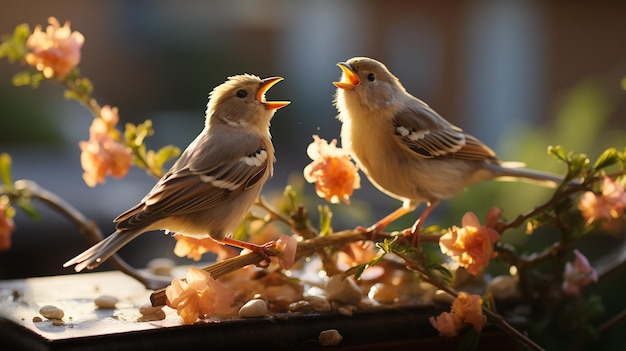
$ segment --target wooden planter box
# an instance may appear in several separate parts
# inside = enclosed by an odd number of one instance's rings
[[[180,325],[180,320],[175,311],[165,307],[166,320],[152,322],[136,322],[139,316],[138,307],[148,302],[151,292],[133,279],[119,272],[102,272],[5,281],[0,281],[0,350],[189,350],[196,348],[203,350],[237,349],[306,350],[325,349],[348,350],[391,350],[418,349],[456,350],[461,338],[441,338],[428,321],[429,317],[437,315],[450,307],[426,307],[376,308],[355,311],[354,316],[345,316],[335,312],[301,314],[285,313],[259,318],[219,320],[187,326]],[[487,327],[481,334],[479,350],[520,349],[519,345],[499,329]],[[51,304],[63,309],[65,326],[54,326],[51,321],[34,322],[32,317],[39,316],[39,307]],[[344,338],[338,346],[322,348],[317,341],[320,331],[336,328]],[[95,309],[94,299],[102,295],[111,295],[120,299],[116,309]]]

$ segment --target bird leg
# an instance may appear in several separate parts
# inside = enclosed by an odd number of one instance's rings
[[[357,228],[357,230],[361,230],[371,234],[371,238],[370,240],[374,241],[376,234],[380,233],[386,226],[400,217],[414,210],[416,206],[407,206],[403,205],[403,206],[399,208],[385,217],[378,221],[373,225],[366,229],[361,228]]]
[[[412,236],[412,243],[414,247],[420,247],[420,237],[421,227],[426,218],[437,204],[437,202],[429,202],[427,208],[423,212],[421,216],[419,217],[410,230],[405,230],[405,235],[409,235]]]
[[[276,256],[276,251],[272,250],[276,245],[275,241],[270,241],[264,244],[260,245],[255,244],[227,237],[220,240],[221,243],[240,248],[249,250],[258,254],[262,256],[264,260],[256,265],[264,268],[269,266],[270,260],[270,256]]]
[[[370,227],[369,226],[368,231],[373,231],[371,232],[377,233],[381,231],[388,225],[392,222],[404,215],[412,211],[413,209],[402,206],[390,214],[380,220]]]

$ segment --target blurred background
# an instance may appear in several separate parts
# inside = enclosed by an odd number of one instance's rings
[[[310,162],[305,151],[314,133],[329,140],[339,137],[340,125],[332,102],[335,88],[331,83],[341,75],[335,64],[354,56],[369,56],[382,61],[402,81],[408,91],[427,102],[444,117],[485,142],[505,160],[525,162],[529,167],[561,173],[565,168],[545,152],[549,145],[561,145],[568,151],[587,153],[593,160],[609,145],[623,150],[626,143],[626,47],[626,2],[519,1],[292,1],[288,0],[178,1],[18,1],[0,0],[0,33],[9,34],[20,23],[47,25],[47,17],[54,16],[85,36],[80,71],[95,84],[94,96],[101,105],[119,106],[121,123],[153,120],[156,135],[148,139],[148,147],[156,149],[169,143],[184,149],[203,127],[208,92],[231,75],[247,72],[264,77],[279,75],[286,79],[269,91],[268,99],[293,101],[275,115],[271,128],[277,156],[274,178],[267,183],[263,194],[270,197],[280,193],[288,182],[300,185],[313,218],[317,204],[325,202],[315,196],[313,184],[301,185],[302,169]],[[135,168],[127,178],[88,188],[81,177],[78,142],[87,139],[92,116],[79,104],[64,99],[62,87],[47,81],[38,89],[12,87],[11,76],[25,68],[0,61],[0,151],[12,154],[14,179],[30,178],[69,202],[98,224],[106,235],[114,229],[111,220],[141,199],[156,181]],[[63,269],[61,264],[89,246],[74,226],[65,219],[36,202],[43,218],[35,223],[19,211],[11,250],[0,253],[0,279],[5,279],[73,273],[71,268]],[[476,186],[436,209],[426,224],[459,225],[463,212],[472,210],[482,219],[491,205],[500,206],[509,219],[529,210],[549,196],[550,190],[523,184],[487,182]],[[363,176],[361,189],[355,192],[351,208],[333,205],[335,230],[369,225],[401,204],[375,190]],[[194,262],[173,257],[174,240],[158,232],[138,238],[119,253],[135,267],[144,267],[151,258],[167,257],[189,265]],[[617,247],[623,238],[606,236],[587,245],[585,255],[593,257]],[[609,285],[604,292],[607,306],[623,309],[623,297]],[[389,229],[409,227],[423,208],[401,219]],[[502,238],[516,245],[530,239],[517,230]],[[550,243],[536,236],[535,248]],[[623,281],[624,271],[612,281]],[[106,263],[100,269],[111,269]]]
[[[264,77],[278,75],[286,79],[269,91],[268,99],[293,101],[275,115],[271,128],[277,156],[274,175],[263,194],[280,193],[289,180],[297,182],[309,160],[305,151],[314,133],[329,140],[339,137],[340,125],[332,102],[335,88],[331,83],[341,75],[335,64],[354,56],[369,56],[382,61],[402,81],[408,91],[426,101],[444,117],[487,143],[505,160],[524,161],[529,167],[561,173],[565,168],[545,152],[548,145],[562,145],[567,151],[584,152],[594,159],[608,145],[622,150],[626,143],[625,93],[626,61],[625,29],[626,2],[510,1],[291,1],[287,0],[183,1],[11,1],[1,0],[0,33],[9,34],[20,23],[47,25],[47,17],[54,16],[85,36],[80,69],[83,76],[93,80],[97,102],[120,107],[120,124],[153,119],[156,135],[148,139],[150,149],[172,144],[184,149],[203,127],[208,92],[231,75],[247,72]],[[64,99],[62,87],[47,81],[38,89],[12,87],[11,77],[24,68],[0,61],[0,151],[12,154],[14,179],[29,178],[68,201],[98,223],[105,234],[113,231],[112,219],[140,200],[156,181],[135,168],[124,180],[111,179],[93,189],[86,186],[81,177],[78,142],[87,139],[92,116],[79,104]],[[63,218],[36,203],[44,218],[35,223],[19,212],[12,250],[0,253],[0,279],[73,273],[60,265],[88,246],[75,227]],[[529,185],[491,182],[476,186],[438,208],[428,220],[445,226],[458,225],[463,212],[473,210],[482,218],[490,206],[499,205],[510,218],[528,210],[548,195],[550,191]],[[336,205],[335,226],[336,230],[362,225],[367,226],[399,206],[399,202],[380,194],[363,176],[361,189],[353,195],[353,212]],[[173,257],[174,241],[160,232],[138,238],[120,253],[132,264],[141,268],[153,257]],[[305,185],[311,213],[322,200],[315,197],[312,185]],[[410,226],[419,212],[396,223],[391,229]]]

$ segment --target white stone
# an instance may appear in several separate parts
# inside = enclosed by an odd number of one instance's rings
[[[64,316],[64,311],[57,307],[52,305],[46,305],[42,307],[41,307],[39,311],[40,314],[44,317],[48,319],[57,320],[61,320]]]
[[[345,278],[339,274],[331,277],[328,281],[326,287],[326,294],[329,301],[335,301],[346,304],[354,305],[358,305],[362,298],[362,292],[353,279],[354,278],[348,277]]]
[[[107,295],[102,295],[94,300],[94,302],[98,308],[103,309],[113,309],[115,308],[118,301],[119,300],[115,297]]]
[[[515,277],[509,276],[497,276],[491,280],[488,284],[488,290],[492,293],[494,298],[499,299],[505,299],[512,298],[516,297],[518,293],[517,288],[517,282]]]
[[[260,299],[252,299],[242,306],[239,311],[239,316],[243,318],[252,317],[258,317],[265,316],[268,310],[267,305],[265,301]]]

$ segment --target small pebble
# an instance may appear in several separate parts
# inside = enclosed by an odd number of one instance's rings
[[[333,301],[337,301],[345,304],[358,305],[362,298],[362,293],[360,289],[351,277],[344,278],[342,275],[338,274],[331,277],[327,283],[326,292],[328,300]]]
[[[158,275],[167,276],[171,276],[171,271],[175,264],[173,260],[166,258],[157,258],[148,262],[147,267],[153,274]]]
[[[55,326],[64,326],[65,324],[65,322],[63,320],[59,319],[52,319],[52,325]]]
[[[137,321],[140,322],[145,322],[162,320],[166,317],[165,313],[162,309],[162,306],[154,307],[149,303],[140,306],[139,311],[141,314]]]
[[[329,301],[324,298],[316,296],[307,296],[301,300],[290,303],[286,310],[293,312],[306,313],[316,311],[314,312],[331,311],[331,305]]]
[[[44,320],[40,317],[38,316],[34,316],[36,317],[33,317],[32,321],[35,323],[41,322]]]
[[[398,291],[397,287],[392,286],[385,284],[379,283],[375,283],[370,289],[368,293],[368,297],[380,303],[386,304],[390,304],[398,301],[400,297]]]
[[[317,311],[329,311],[331,310],[331,306],[329,301],[324,298],[316,296],[308,296],[304,298],[307,301],[312,305],[314,310]]]
[[[454,300],[454,296],[442,290],[437,290],[435,293],[434,297],[434,301],[443,303],[447,303],[451,304]]]
[[[497,276],[491,280],[488,284],[488,290],[492,293],[494,298],[499,299],[507,299],[516,297],[518,295],[516,278],[511,276]]]
[[[287,310],[291,312],[296,312],[305,313],[314,311],[312,304],[308,301],[304,300],[299,300],[288,305]]]
[[[267,305],[265,301],[260,299],[252,299],[242,306],[239,311],[239,316],[244,318],[249,317],[258,317],[265,316],[268,310]]]
[[[351,317],[356,309],[357,309],[357,307],[353,305],[345,305],[337,308],[337,311],[341,314],[345,316]]]
[[[57,319],[59,320],[63,318],[64,314],[63,310],[55,306],[51,305],[44,305],[46,306],[41,307],[39,311],[40,314],[44,317],[48,319]]]
[[[115,297],[107,295],[102,295],[94,300],[94,302],[98,308],[103,309],[114,309],[116,306],[116,304],[119,300]]]
[[[338,345],[342,341],[343,337],[336,329],[330,329],[321,332],[318,337],[318,339],[320,343],[320,345],[325,346],[334,346]]]

